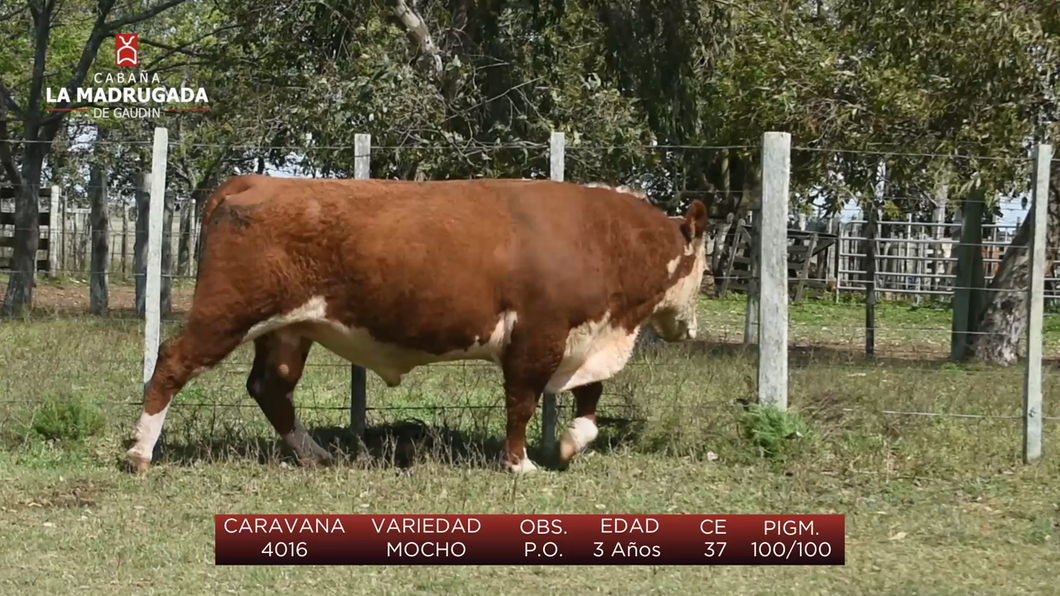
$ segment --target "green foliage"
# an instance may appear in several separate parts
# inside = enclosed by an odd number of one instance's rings
[[[810,428],[798,413],[790,410],[784,411],[755,404],[751,404],[746,411],[741,414],[740,423],[746,438],[753,442],[763,456],[769,459],[778,459],[791,450],[795,442],[809,439],[811,432]]]
[[[76,443],[95,435],[103,430],[105,421],[102,410],[96,405],[84,399],[68,395],[60,398],[54,397],[42,402],[33,412],[28,423],[24,423],[17,430],[18,434],[25,437],[34,437],[46,440]]]
[[[681,209],[693,195],[709,199],[717,216],[743,208],[758,179],[758,141],[767,129],[792,132],[796,147],[792,166],[793,211],[812,204],[836,209],[851,199],[871,196],[881,158],[888,164],[888,215],[927,215],[943,183],[958,200],[976,181],[986,184],[989,196],[1023,191],[1029,163],[1018,159],[1029,141],[1046,138],[1056,116],[1058,11],[1053,3],[1026,1],[999,5],[989,0],[839,0],[832,2],[658,0],[474,3],[452,0],[410,5],[422,19],[443,62],[441,73],[425,66],[422,48],[393,12],[393,2],[282,3],[275,0],[226,0],[218,3],[186,2],[137,24],[145,70],[161,73],[168,85],[184,82],[208,88],[211,111],[167,116],[165,122],[68,118],[44,174],[83,187],[89,158],[109,165],[113,194],[129,192],[133,172],[147,157],[145,145],[75,146],[68,141],[101,129],[112,139],[144,139],[160,123],[171,129],[174,188],[182,197],[231,173],[254,171],[265,165],[317,176],[352,176],[354,132],[371,133],[373,178],[547,177],[547,137],[553,129],[568,133],[567,179],[638,185],[667,210]],[[46,87],[63,83],[88,39],[96,3],[77,1],[60,4],[49,40]],[[30,89],[34,40],[30,10],[0,21],[6,51],[0,57],[0,78],[24,107]],[[89,73],[114,73],[112,44],[103,42]],[[727,150],[674,147],[739,145]],[[135,9],[135,5],[116,8],[113,19]],[[952,159],[953,154],[985,156],[982,160]],[[22,122],[13,118],[10,131],[19,136]],[[893,150],[916,156],[879,155]]]

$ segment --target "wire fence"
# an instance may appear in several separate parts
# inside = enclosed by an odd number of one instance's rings
[[[1008,424],[1025,419],[1023,366],[971,368],[951,362],[954,343],[1011,335],[1010,330],[988,331],[955,327],[954,302],[964,290],[988,297],[1000,291],[989,287],[1009,251],[1027,249],[1013,244],[1023,218],[1000,223],[987,216],[978,218],[978,241],[967,241],[969,225],[958,208],[875,220],[860,208],[791,219],[788,226],[788,308],[786,357],[792,403],[802,408],[868,416],[989,421]],[[54,376],[36,392],[32,384],[2,375],[3,405],[33,404],[48,392],[113,391],[108,404],[132,410],[140,407],[141,378],[153,367],[158,341],[175,333],[191,305],[201,231],[194,200],[171,193],[161,217],[162,239],[149,234],[149,196],[108,197],[109,228],[106,237],[109,315],[93,318],[79,314],[90,309],[93,243],[91,208],[84,207],[91,188],[64,189],[56,216],[45,210],[47,224],[35,230],[51,242],[37,259],[48,263],[47,280],[37,284],[35,306],[46,312],[63,311],[62,317],[19,323],[33,327],[49,326],[21,358],[47,358]],[[688,417],[709,411],[739,412],[745,407],[733,397],[753,398],[759,390],[761,275],[758,262],[761,188],[755,184],[746,190],[698,189],[699,195],[747,197],[758,204],[740,219],[712,221],[707,244],[711,266],[703,285],[699,316],[701,337],[688,346],[664,346],[647,336],[624,371],[606,384],[600,414],[627,421]],[[469,362],[436,363],[413,372],[399,388],[389,388],[370,374],[363,388],[351,387],[350,363],[318,348],[311,356],[296,399],[298,410],[336,425],[376,424],[429,413],[433,425],[501,428],[505,407],[500,371],[492,364]],[[238,413],[258,408],[243,388],[253,355],[246,345],[206,376],[191,383],[173,405],[175,410]],[[1060,317],[1046,311],[1043,338],[1043,391],[1047,397],[1059,389]],[[1000,158],[796,147],[791,152],[830,152],[884,159],[930,158],[965,162]],[[551,403],[543,398],[538,431],[546,441],[559,421],[574,417],[574,401],[565,395]],[[541,175],[565,180],[562,157],[556,170],[554,142],[482,146],[483,151],[512,149],[542,151],[554,170]],[[19,229],[8,215],[0,228],[0,274],[10,275],[11,240]],[[961,250],[978,255],[983,283],[961,284]],[[761,149],[750,144],[719,146],[656,145],[651,150],[708,152]],[[939,199],[934,195],[887,194],[881,190],[874,199],[902,206]],[[410,148],[362,145],[310,148],[355,152],[369,164],[372,153]],[[626,146],[562,146],[569,164],[576,154],[630,149]],[[149,276],[164,285],[162,306],[144,304]],[[1060,298],[1055,267],[1043,279],[1046,299]],[[1046,398],[1040,421],[1060,421],[1060,411]],[[151,241],[165,246],[154,269],[147,256]],[[237,151],[263,148],[239,144],[213,146]],[[676,194],[689,190],[673,182],[664,192]],[[13,201],[3,200],[0,213],[13,213]],[[427,146],[414,149],[449,151],[452,146]],[[304,152],[311,149],[291,146],[267,148]],[[1025,332],[1018,352],[1028,354]],[[42,375],[46,367],[23,367]],[[358,406],[358,392],[368,397]]]

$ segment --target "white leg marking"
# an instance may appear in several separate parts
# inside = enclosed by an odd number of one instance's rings
[[[151,461],[153,450],[160,435],[169,406],[167,405],[163,410],[153,415],[142,413],[135,432],[135,445],[127,451],[127,457],[131,460],[135,459],[136,463],[145,465]]]
[[[598,429],[595,423],[589,419],[584,417],[578,417],[573,420],[571,425],[560,438],[561,458],[565,462],[574,456],[582,452],[598,435]]]
[[[524,447],[522,460],[517,464],[513,465],[511,464],[507,464],[508,470],[513,473],[520,474],[530,473],[536,471],[538,468],[528,457]]]

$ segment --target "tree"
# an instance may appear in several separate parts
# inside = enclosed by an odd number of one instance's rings
[[[985,298],[987,302],[980,317],[979,334],[971,344],[971,357],[978,361],[1002,365],[1009,365],[1017,363],[1020,340],[1026,327],[1028,311],[1027,299],[1030,282],[1030,239],[1036,204],[1032,206],[1004,254]],[[1050,271],[1056,258],[1056,247],[1060,245],[1060,164],[1054,162],[1050,176],[1048,227],[1046,235],[1046,270]]]
[[[104,41],[122,28],[145,21],[164,11],[180,4],[186,0],[166,0],[137,12],[132,12],[110,19],[116,0],[101,0],[92,9],[84,2],[74,4],[70,10],[89,14],[92,23],[82,44],[79,56],[74,64],[49,64],[48,56],[53,32],[58,24],[56,10],[59,0],[26,0],[26,11],[19,10],[4,16],[3,20],[18,24],[29,17],[28,47],[32,48],[31,72],[25,83],[8,86],[0,77],[0,100],[5,106],[0,142],[11,147],[0,155],[5,161],[3,168],[16,191],[15,226],[12,266],[3,307],[4,314],[15,314],[32,305],[36,258],[39,242],[39,212],[38,197],[45,160],[51,151],[51,145],[66,122],[69,108],[76,107],[64,99],[50,112],[43,107],[45,82],[59,67],[69,74],[63,86],[72,97],[76,97],[76,89],[81,86]],[[21,123],[22,135],[17,144],[10,129],[11,118]]]

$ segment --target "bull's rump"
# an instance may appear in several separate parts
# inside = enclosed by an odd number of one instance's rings
[[[623,291],[621,276],[641,264],[625,261],[644,235],[674,233],[661,213],[631,197],[601,189],[541,181],[499,180],[428,182],[313,180],[256,177],[239,183],[210,216],[200,283],[204,301],[220,286],[233,293],[261,319],[277,319],[294,312],[310,312],[370,336],[375,342],[434,355],[458,353],[497,337],[505,343],[516,319],[535,333],[562,336],[571,328],[600,316]],[[340,342],[333,329],[318,328],[306,334],[326,345]],[[496,359],[495,348],[477,355]]]

